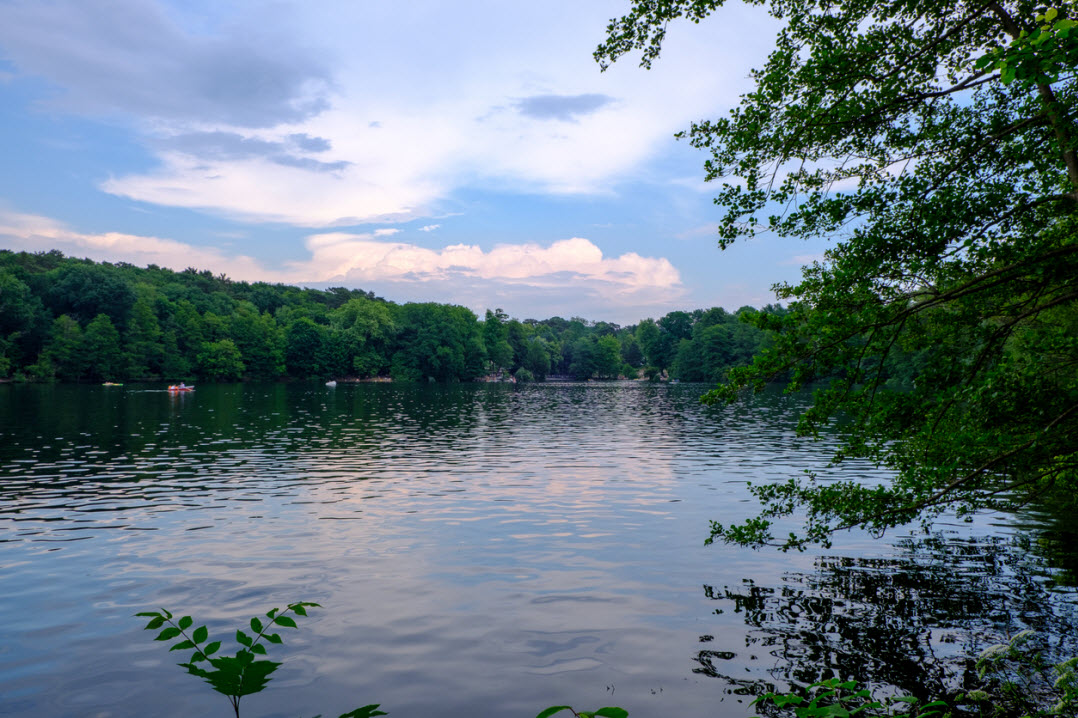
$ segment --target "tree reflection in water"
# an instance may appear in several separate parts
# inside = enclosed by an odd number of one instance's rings
[[[700,649],[694,673],[721,678],[728,682],[727,693],[752,697],[833,677],[856,680],[875,689],[931,699],[977,686],[974,659],[982,649],[1021,630],[1032,629],[1045,638],[1050,650],[1061,657],[1078,655],[1078,591],[1053,587],[1052,572],[1036,553],[1038,538],[957,539],[938,536],[901,542],[902,555],[886,558],[819,557],[812,573],[786,573],[778,586],[763,586],[747,579],[739,588],[704,586],[704,595],[718,603],[715,614],[741,614],[745,625],[745,654],[739,657],[734,651]],[[707,634],[700,641],[710,643],[714,637]]]

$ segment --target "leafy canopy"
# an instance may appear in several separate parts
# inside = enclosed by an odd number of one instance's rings
[[[764,67],[751,73],[756,86],[727,117],[695,123],[683,136],[708,154],[706,179],[721,181],[715,202],[727,211],[718,229],[719,246],[768,232],[784,237],[827,237],[836,241],[823,260],[805,268],[800,284],[775,286],[778,297],[790,302],[789,314],[756,314],[754,322],[779,334],[773,344],[704,399],[719,402],[778,378],[788,379],[791,390],[824,384],[798,425],[801,435],[814,435],[841,416],[845,441],[834,460],[861,457],[895,470],[890,484],[825,483],[809,478],[753,488],[765,506],[760,516],[740,526],[712,525],[712,537],[752,545],[772,543],[774,520],[804,510],[807,525],[779,543],[784,549],[829,540],[835,530],[861,525],[879,532],[948,510],[1012,509],[1054,493],[1078,490],[1078,128],[1075,123],[1076,10],[1072,2],[1049,7],[1026,1],[856,0],[749,0],[785,23]],[[595,57],[604,67],[625,53],[640,51],[645,68],[659,57],[668,23],[681,18],[697,23],[722,7],[722,0],[634,0],[627,15],[612,21]]]

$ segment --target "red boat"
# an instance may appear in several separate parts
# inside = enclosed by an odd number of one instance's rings
[[[194,386],[178,385],[171,385],[167,388],[170,393],[188,392],[194,391]]]

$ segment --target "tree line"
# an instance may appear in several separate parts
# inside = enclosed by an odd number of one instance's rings
[[[581,380],[650,377],[715,382],[731,367],[747,363],[768,341],[768,333],[745,321],[757,314],[784,315],[783,307],[675,311],[628,327],[580,318],[514,319],[499,309],[487,310],[482,320],[466,307],[434,303],[395,303],[361,290],[336,287],[323,290],[260,282],[248,283],[192,268],[179,272],[153,265],[146,268],[66,257],[59,251],[31,253],[0,250],[0,380],[87,382],[148,379],[221,381],[332,378],[389,378],[399,381],[468,381],[492,375],[524,381],[542,381],[551,376]]]

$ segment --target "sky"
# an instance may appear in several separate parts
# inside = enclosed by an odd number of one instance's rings
[[[0,0],[0,248],[24,251],[62,250],[68,256],[212,271],[240,280],[367,289],[395,302],[432,301],[465,305],[480,315],[496,306],[517,319],[578,316],[628,325],[678,309],[760,306],[774,300],[773,283],[798,280],[801,265],[819,256],[822,244],[763,235],[720,252],[715,231],[723,210],[711,201],[718,188],[703,181],[705,154],[673,136],[695,121],[723,116],[750,87],[749,70],[764,64],[776,27],[761,9],[732,4],[703,23],[671,25],[661,59],[648,71],[628,56],[603,73],[592,57],[610,19],[626,12],[628,0],[481,1],[253,0]]]

